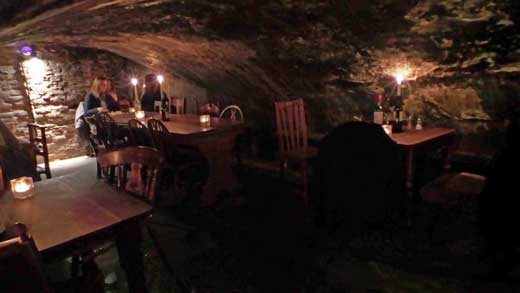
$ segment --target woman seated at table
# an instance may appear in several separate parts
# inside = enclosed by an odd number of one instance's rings
[[[160,85],[155,74],[147,74],[145,77],[145,91],[141,99],[141,106],[144,111],[148,111],[150,112],[155,111],[154,107],[155,101],[161,101],[162,97],[167,99],[167,97],[164,93],[161,98],[161,92]]]
[[[104,77],[98,77],[94,79],[92,86],[90,90],[85,97],[84,101],[85,113],[87,115],[97,112],[104,111],[118,111],[119,107],[117,94],[111,89],[111,85],[108,79]]]

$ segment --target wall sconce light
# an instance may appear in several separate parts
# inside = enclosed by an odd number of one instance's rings
[[[23,46],[24,47],[21,47],[20,51],[24,57],[25,55],[26,57],[34,55],[33,54],[33,48],[30,46]]]

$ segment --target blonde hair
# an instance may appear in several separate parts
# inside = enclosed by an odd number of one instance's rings
[[[104,81],[108,81],[105,77],[99,76],[100,77],[96,77],[93,82],[91,88],[91,92],[93,92],[95,96],[99,98],[100,97],[99,88],[102,82]]]

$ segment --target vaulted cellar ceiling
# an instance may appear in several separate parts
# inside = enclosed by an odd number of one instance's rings
[[[519,92],[515,81],[520,70],[520,39],[518,32],[519,1],[511,0],[326,0],[286,1],[228,0],[215,1],[145,0],[86,0],[82,1],[46,0],[4,0],[0,6],[0,43],[10,46],[29,44],[41,46],[87,47],[110,51],[155,70],[163,70],[186,79],[207,89],[209,94],[231,96],[257,117],[272,111],[273,100],[302,96],[307,100],[315,128],[322,129],[358,114],[371,112],[374,94],[393,91],[391,73],[396,66],[405,65],[411,68],[407,107],[429,117],[460,120],[469,119],[490,119],[500,117],[508,106],[510,94]]]

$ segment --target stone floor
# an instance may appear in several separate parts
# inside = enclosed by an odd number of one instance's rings
[[[436,224],[432,234],[424,232],[431,216],[439,212],[433,207],[417,202],[412,224],[400,226],[392,231],[369,231],[347,243],[339,243],[327,237],[312,224],[310,213],[302,204],[294,188],[281,182],[268,171],[263,172],[247,167],[242,173],[241,204],[225,199],[214,209],[199,209],[190,199],[171,207],[165,199],[149,223],[175,272],[171,276],[159,257],[147,231],[143,229],[144,240],[143,247],[148,285],[151,292],[520,292],[520,275],[517,271],[501,280],[486,280],[481,277],[489,267],[479,259],[480,244],[474,224],[474,211],[472,207],[463,213],[444,217]],[[95,260],[105,276],[106,292],[126,292],[125,278],[119,266],[116,252],[112,249]],[[93,158],[82,157],[71,160],[55,162],[51,166],[54,177],[66,174],[71,170],[81,169],[85,178],[95,178],[95,162]],[[52,278],[59,279],[66,275],[70,264],[64,260],[47,266]]]

